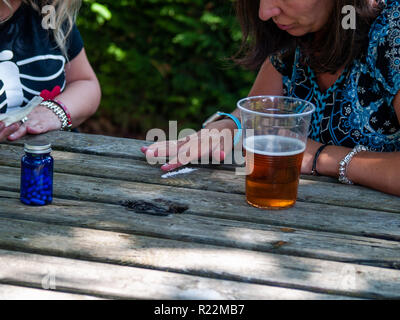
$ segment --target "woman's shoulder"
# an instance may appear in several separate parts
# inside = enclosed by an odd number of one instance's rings
[[[377,17],[371,27],[370,35],[380,31],[386,27],[388,29],[396,28],[400,28],[400,24],[398,22],[400,18],[400,0],[386,0],[381,8],[381,12]]]
[[[400,45],[400,0],[386,0],[385,4],[380,13],[372,24],[369,32],[370,46],[372,45],[376,47],[383,46],[387,45],[394,46]]]
[[[284,76],[289,76],[292,74],[294,62],[295,54],[296,50],[292,49],[283,49],[269,56],[269,58],[271,63],[278,72]]]
[[[383,9],[371,26],[369,34],[369,42],[368,51],[366,57],[366,61],[370,71],[374,73],[376,80],[380,81],[391,94],[396,94],[400,87],[400,1],[396,0],[386,0]]]

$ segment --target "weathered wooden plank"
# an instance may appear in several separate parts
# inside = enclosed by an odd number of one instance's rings
[[[43,277],[49,276],[53,277],[55,290],[108,298],[137,299],[217,299],[226,300],[247,299],[251,300],[296,299],[343,299],[343,296],[310,292],[303,290],[290,289],[271,286],[208,278],[140,268],[85,261],[4,250],[0,250],[0,283],[33,286],[41,289]]]
[[[55,224],[122,232],[168,239],[223,246],[251,250],[322,259],[393,268],[400,268],[400,242],[324,232],[319,232],[307,230],[238,221],[185,214],[176,214],[166,217],[162,217],[136,213],[119,206],[106,204],[96,205],[95,203],[56,199],[57,205],[44,208],[29,208],[12,199],[10,194],[10,201],[2,201],[0,216]],[[17,232],[18,228],[14,226],[8,226],[8,220],[0,219],[0,239],[4,239],[8,229]],[[20,238],[25,238],[22,226],[20,235],[15,235],[17,243]],[[5,195],[0,191],[0,198]]]
[[[47,255],[55,255],[69,258],[102,262],[161,270],[171,272],[185,273],[197,276],[211,277],[289,287],[321,292],[350,295],[367,298],[383,297],[392,298],[400,298],[400,270],[370,267],[344,263],[331,262],[315,259],[311,259],[206,245],[119,233],[62,226],[56,226],[42,223],[1,219],[2,229],[0,233],[0,246],[10,250],[20,250]]]
[[[55,172],[78,174],[84,176],[90,176],[107,178],[131,181],[183,187],[188,188],[217,191],[222,192],[244,194],[244,178],[231,173],[232,171],[210,169],[202,167],[197,170],[178,178],[163,178],[164,173],[160,170],[159,166],[151,166],[142,160],[130,159],[122,159],[115,160],[105,156],[100,156],[58,151],[53,151],[52,154],[55,160]],[[20,168],[20,159],[24,152],[22,147],[0,144],[0,165]],[[326,182],[332,182],[332,180],[326,180]]]
[[[111,157],[133,159],[145,160],[144,154],[139,150],[143,146],[151,145],[151,142],[142,140],[131,139],[89,134],[59,131],[53,131],[37,136],[26,136],[14,142],[4,142],[5,145],[13,145],[22,146],[26,141],[46,138],[52,143],[53,149],[93,155],[101,155]],[[210,167],[217,169],[235,170],[236,166],[227,164],[218,166],[208,165],[204,165],[204,167]]]
[[[3,144],[7,144],[23,146],[26,141],[38,139],[46,139],[52,143],[52,147],[57,150],[62,150],[81,153],[104,155],[122,158],[142,158],[143,154],[139,149],[144,145],[149,145],[144,141],[131,139],[121,138],[99,135],[95,135],[61,131],[53,131],[39,136],[31,135],[26,136],[14,142],[6,142]]]
[[[52,148],[55,150],[59,150],[94,155],[99,155],[121,159],[138,159],[145,162],[145,158],[143,154],[140,150],[141,146],[146,146],[152,143],[148,141],[107,136],[60,131],[52,131],[38,136],[32,135],[28,135],[14,142],[7,141],[0,144],[7,145],[23,146],[23,144],[27,141],[39,139],[46,139],[52,143]],[[204,165],[205,168],[209,167],[216,169],[235,170],[236,166],[234,165],[213,165]]]
[[[400,279],[400,271],[393,272],[392,270],[366,267],[347,264],[329,263],[320,260],[296,258],[296,267],[293,259],[286,256],[263,254],[251,251],[232,249],[138,236],[77,228],[57,227],[41,224],[23,222],[24,226],[12,224],[19,232],[9,231],[7,235],[10,241],[4,244],[7,248],[14,249],[23,249],[44,255],[53,255],[127,265],[159,269],[171,272],[187,273],[209,277],[221,277],[232,280],[279,285],[290,287],[315,290],[319,292],[342,293],[346,292],[351,295],[368,298],[379,297],[396,297],[399,291],[400,281],[395,285],[386,285]],[[13,240],[20,235],[25,232],[19,241]],[[368,285],[372,279],[376,282],[372,285]],[[364,286],[367,281],[368,289]],[[22,248],[17,243],[22,243]]]
[[[26,141],[30,140],[41,139],[43,136],[51,141],[53,149],[85,154],[113,157],[119,158],[118,162],[122,159],[135,159],[144,162],[146,161],[144,156],[140,149],[143,146],[151,144],[151,142],[140,140],[120,138],[98,135],[85,134],[59,131],[54,131],[38,136],[27,136],[17,141],[3,143],[4,146],[22,146]],[[225,164],[219,165],[213,165],[208,165],[197,166],[205,169],[209,168],[215,170],[223,170],[234,171],[237,167],[234,165]],[[333,182],[337,184],[336,180],[326,177],[318,177],[319,181]],[[317,178],[310,176],[303,176],[303,179],[310,180],[308,179],[314,180]],[[160,168],[157,173],[162,174]],[[147,164],[145,168],[150,168]],[[122,161],[122,163],[127,163],[126,161]]]
[[[88,176],[99,177],[158,184],[198,189],[219,191],[222,192],[240,192],[236,185],[242,183],[242,179],[234,179],[237,177],[231,171],[227,171],[221,175],[218,170],[203,168],[190,174],[186,175],[179,179],[166,179],[162,178],[163,173],[158,166],[151,166],[142,160],[121,158],[117,159],[104,156],[100,156],[58,151],[53,151],[52,154],[55,160],[55,171],[65,173],[78,174],[84,176]],[[24,152],[22,147],[0,144],[0,165],[20,168],[20,159]]]
[[[88,177],[85,178],[73,175],[55,174],[55,183],[54,192],[56,197],[61,198],[107,203],[120,204],[122,200],[143,201],[158,205],[160,199],[173,202],[188,207],[187,213],[234,220],[272,224],[294,228],[301,228],[315,230],[320,230],[338,233],[372,236],[396,240],[400,239],[400,215],[387,212],[382,212],[364,209],[360,210],[342,207],[298,202],[294,208],[280,211],[265,211],[248,206],[245,202],[243,196],[239,195],[214,192],[178,188]],[[0,167],[0,189],[19,191],[19,179],[17,169],[9,167]],[[58,202],[54,202],[53,207]]]
[[[236,175],[232,171],[220,170],[212,170],[203,168],[186,175],[164,179],[159,168],[150,166],[142,161],[136,160],[121,159],[117,160],[98,156],[89,156],[82,154],[58,152],[54,152],[55,162],[55,171],[60,172],[124,180],[129,181],[165,185],[230,193],[245,194],[244,177]],[[349,186],[314,180],[300,180],[298,200],[317,203],[338,205],[359,208],[383,210],[394,212],[400,212],[400,197],[392,196],[359,186]],[[0,165],[18,167],[22,149],[0,144]]]
[[[74,294],[59,292],[51,290],[39,289],[10,285],[4,285],[0,284],[0,300],[100,300],[100,298],[95,297],[86,295]]]

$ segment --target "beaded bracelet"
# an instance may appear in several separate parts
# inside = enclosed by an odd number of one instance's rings
[[[355,155],[360,152],[368,151],[370,150],[366,147],[361,145],[357,145],[356,147],[345,156],[343,160],[340,161],[339,166],[339,177],[338,179],[341,183],[350,185],[355,184],[349,179],[348,178],[346,172],[347,172],[347,168],[350,162]]]

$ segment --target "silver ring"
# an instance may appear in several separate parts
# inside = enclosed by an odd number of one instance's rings
[[[20,120],[21,124],[24,124],[28,119],[27,115],[25,118],[24,116],[24,118]]]

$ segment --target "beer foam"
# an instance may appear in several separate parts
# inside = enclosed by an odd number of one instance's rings
[[[298,154],[304,152],[306,145],[303,141],[294,138],[286,137],[271,135],[262,135],[260,136],[254,136],[246,138],[244,142],[244,148],[249,152],[256,154],[264,155],[269,156],[290,156]]]

